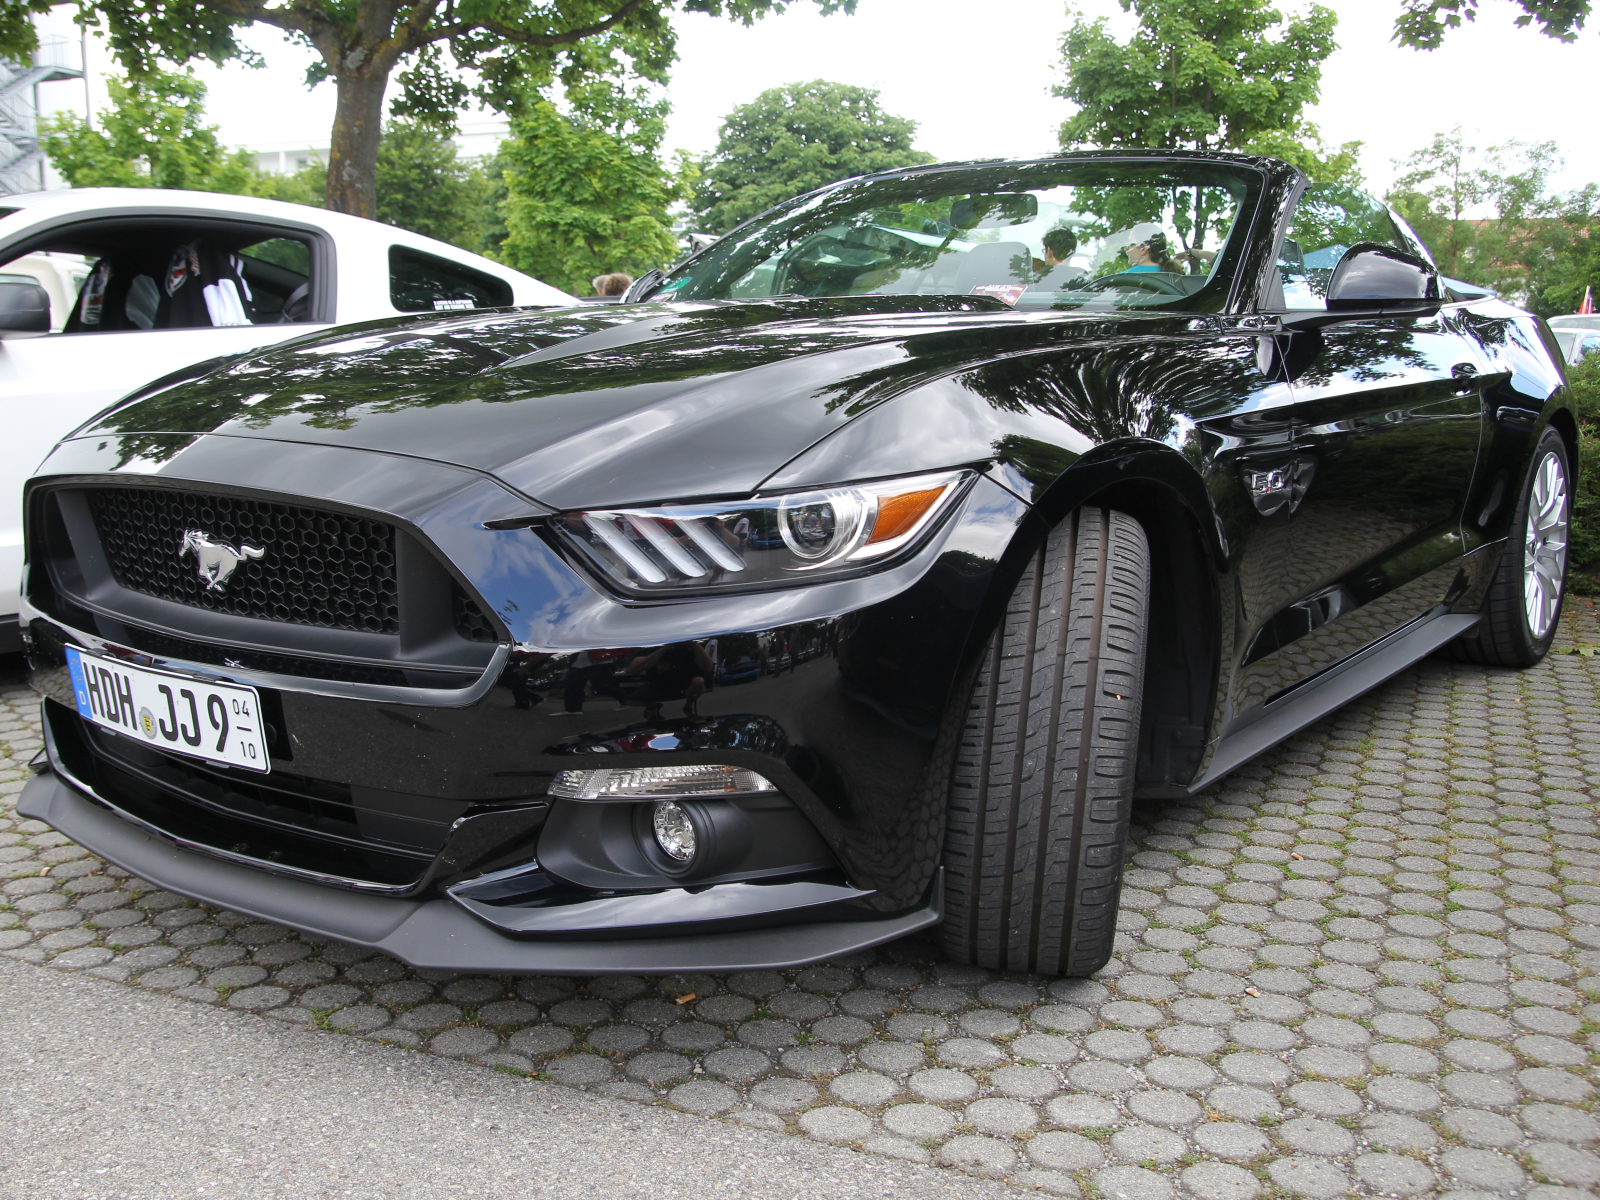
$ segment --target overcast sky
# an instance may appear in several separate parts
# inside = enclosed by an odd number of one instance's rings
[[[942,0],[860,0],[855,16],[820,17],[806,0],[796,0],[786,14],[746,27],[701,16],[680,17],[680,62],[673,73],[668,148],[705,154],[715,146],[719,122],[729,109],[780,83],[818,78],[878,88],[886,110],[918,121],[917,145],[940,159],[1032,155],[1056,149],[1056,130],[1071,109],[1049,92],[1059,77],[1059,41],[1070,20],[1061,0],[991,0],[986,6]],[[1600,179],[1600,142],[1583,119],[1600,65],[1600,24],[1571,46],[1513,26],[1510,0],[1485,0],[1479,22],[1451,35],[1441,50],[1425,54],[1396,47],[1388,38],[1399,0],[1330,0],[1339,17],[1339,49],[1325,64],[1321,104],[1310,114],[1328,142],[1364,141],[1362,164],[1373,190],[1380,191],[1395,173],[1393,162],[1457,123],[1481,147],[1505,141],[1554,139],[1568,164],[1557,184],[1564,188]],[[293,148],[326,145],[335,101],[330,84],[308,92],[302,81],[309,56],[266,29],[255,29],[249,39],[269,60],[266,69],[201,67],[210,91],[208,115],[231,144]],[[83,109],[82,85],[49,86],[44,105]],[[1084,0],[1076,7],[1125,28],[1128,21],[1113,0]],[[91,73],[110,69],[106,55],[90,41]],[[464,118],[468,127],[497,119],[477,111]]]

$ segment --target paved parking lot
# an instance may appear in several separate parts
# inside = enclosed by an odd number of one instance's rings
[[[914,1162],[937,1163],[1051,1194],[1138,1198],[1344,1195],[1577,1198],[1600,1187],[1593,1052],[1600,1002],[1600,844],[1592,801],[1600,784],[1600,657],[1568,652],[1600,643],[1594,607],[1571,610],[1556,654],[1530,673],[1491,671],[1436,659],[1425,662],[1188,803],[1140,806],[1116,958],[1093,982],[1006,977],[943,962],[928,941],[912,940],[802,971],[716,976],[500,979],[426,972],[158,892],[9,811],[39,741],[31,694],[15,682],[0,693],[0,947],[6,955],[318,1030],[332,1067],[354,1035],[465,1061],[448,1071],[495,1069]]]

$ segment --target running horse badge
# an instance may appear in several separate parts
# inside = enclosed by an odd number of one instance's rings
[[[214,539],[208,533],[192,529],[186,531],[180,544],[179,558],[192,552],[196,558],[199,577],[210,592],[222,593],[234,572],[241,563],[250,560],[258,560],[264,557],[264,548],[241,543],[237,548]]]

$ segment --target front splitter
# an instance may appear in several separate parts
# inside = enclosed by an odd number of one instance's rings
[[[625,940],[539,942],[502,937],[448,899],[409,900],[367,895],[277,876],[180,848],[86,798],[51,772],[35,776],[22,791],[17,808],[20,816],[45,822],[86,849],[149,882],[198,901],[390,955],[418,968],[489,974],[584,974],[714,972],[789,968],[837,957],[891,941],[941,922],[942,893],[937,884],[926,908],[878,921],[817,922],[753,930]]]

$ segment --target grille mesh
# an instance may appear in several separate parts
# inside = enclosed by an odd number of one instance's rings
[[[382,634],[399,633],[394,527],[382,522],[298,506],[153,488],[90,489],[89,503],[112,572],[121,586],[155,597],[243,617]],[[262,559],[240,563],[222,593],[210,591],[200,577],[194,554],[178,554],[187,530],[198,530],[238,548],[242,542],[265,549]]]
[[[454,627],[460,636],[470,641],[484,643],[495,642],[498,637],[494,627],[477,602],[457,587],[454,592]]]

